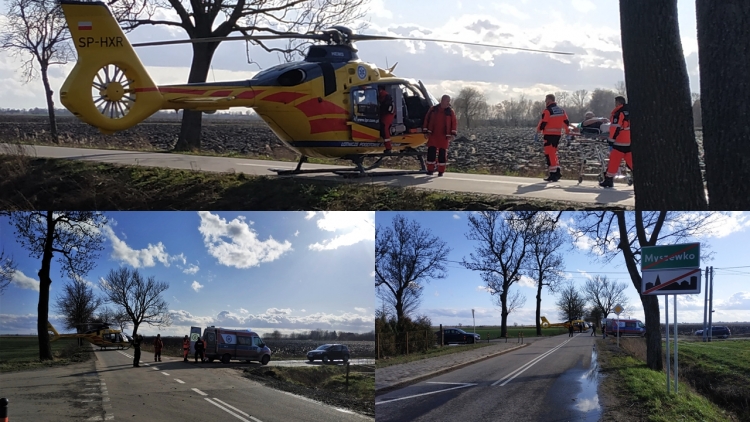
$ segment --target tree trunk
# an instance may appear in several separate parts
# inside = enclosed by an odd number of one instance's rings
[[[747,129],[747,123],[750,118],[750,81],[747,76],[747,64],[750,60],[750,39],[747,35],[747,23],[750,19],[750,3],[746,0],[696,0],[696,6],[701,89],[700,105],[702,113],[703,133],[707,182],[710,199],[709,205],[712,210],[750,210],[750,156],[744,152],[750,142],[750,133]]]
[[[647,351],[647,366],[652,369],[660,371],[663,370],[660,321],[660,310],[658,296],[644,295],[640,295],[641,300],[645,315]]]
[[[509,286],[504,288],[503,292],[501,295],[501,338],[507,337],[507,317],[509,312],[507,310],[507,299]]]
[[[541,278],[540,276],[540,280],[537,280],[538,291],[536,297],[536,328],[537,336],[542,336],[541,327],[540,316],[541,296],[543,286]]]
[[[179,138],[175,146],[175,151],[199,151],[201,147],[202,112],[191,110],[184,110]],[[199,83],[206,82],[213,55],[219,43],[197,43],[193,45],[193,55],[188,83]],[[208,35],[195,37],[198,38],[203,38],[210,35],[210,31]]]
[[[59,142],[57,130],[53,96],[53,92],[50,86],[48,75],[48,71],[47,67],[41,67],[41,71],[42,79],[44,85],[45,91],[45,95],[47,103],[50,127],[50,132],[51,140],[56,144],[60,143]]]
[[[52,211],[47,211],[46,216],[47,231],[42,260],[42,266],[38,273],[40,281],[40,290],[38,306],[38,320],[37,327],[39,343],[39,353],[40,361],[53,360],[51,346],[47,327],[49,316],[49,296],[50,286],[52,281],[50,277],[51,263],[53,256],[52,248],[55,228]]]
[[[630,115],[636,209],[659,210],[673,209],[688,210],[706,210],[707,204],[700,169],[698,145],[695,138],[688,76],[679,34],[677,15],[677,0],[620,0],[621,37]]]

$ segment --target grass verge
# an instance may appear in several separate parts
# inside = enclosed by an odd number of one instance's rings
[[[0,372],[9,372],[44,368],[54,366],[61,366],[86,361],[90,359],[93,352],[88,343],[78,347],[76,339],[61,339],[51,343],[53,361],[39,361],[39,347],[38,338],[34,336],[8,336],[0,338]]]
[[[0,159],[0,192],[5,192],[0,199],[0,209],[11,210],[50,209],[169,210],[234,210],[238,209],[289,210],[512,210],[524,209],[545,210],[608,209],[612,207],[554,201],[523,199],[493,195],[464,194],[358,183],[316,181],[300,178],[254,177],[240,173],[227,174],[133,166],[122,166],[61,159],[43,159],[14,155],[2,155]]]
[[[452,346],[445,346],[441,348],[430,349],[426,351],[382,359],[376,360],[376,367],[381,368],[394,365],[412,362],[420,360],[427,359],[439,356],[447,355],[490,346],[497,343],[482,342],[482,343]]]
[[[510,339],[515,339],[521,334],[525,337],[537,337],[536,328],[534,327],[508,327],[507,332],[507,337]],[[497,327],[485,327],[476,329],[476,333],[480,335],[482,340],[500,338],[501,329],[498,325]],[[554,336],[568,333],[567,329],[559,327],[541,328],[542,336]],[[458,327],[468,332],[473,333],[474,329],[471,327]],[[436,331],[440,328],[433,327]]]
[[[304,396],[336,407],[341,407],[374,417],[375,375],[374,368],[370,366],[361,366],[351,365],[349,369],[348,388],[346,378],[346,366],[330,366],[325,365],[313,367],[266,367],[248,368],[243,370],[243,376],[267,385],[273,388]]]
[[[654,371],[648,368],[645,362],[630,355],[624,347],[618,349],[614,339],[598,339],[597,344],[598,356],[601,372],[607,375],[600,386],[600,395],[604,394],[604,414],[602,420],[621,421],[647,421],[662,422],[683,421],[730,421],[735,420],[733,415],[692,390],[686,382],[680,382],[678,394],[667,394],[665,371]]]

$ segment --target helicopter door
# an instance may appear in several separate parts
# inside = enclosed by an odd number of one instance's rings
[[[431,103],[427,106],[433,106],[438,104],[440,102],[436,100],[436,98],[431,95],[422,82],[423,81],[419,81],[419,88],[422,93],[424,96]]]
[[[357,87],[351,88],[352,121],[347,123],[351,129],[351,136],[353,141],[375,141],[380,139],[380,130],[377,93],[377,86],[373,85]]]

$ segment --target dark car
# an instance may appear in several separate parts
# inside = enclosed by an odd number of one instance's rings
[[[725,339],[730,337],[731,333],[728,327],[724,326],[711,326],[711,338],[723,338]],[[703,336],[703,330],[697,330],[695,334],[697,336]]]
[[[453,343],[474,343],[480,340],[481,338],[479,334],[469,333],[461,329],[449,328],[443,330],[444,340],[444,344]],[[439,330],[436,334],[438,339],[438,344],[440,341],[440,334]]]
[[[338,344],[324,344],[306,354],[309,361],[320,360],[324,363],[328,363],[334,360],[341,360],[345,363],[349,361],[350,355],[349,349],[346,345]]]

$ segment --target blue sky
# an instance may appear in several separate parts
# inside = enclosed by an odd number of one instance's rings
[[[204,327],[210,325],[253,329],[263,333],[278,329],[283,333],[316,329],[356,332],[368,332],[374,329],[374,212],[108,212],[110,223],[103,231],[106,241],[95,268],[84,278],[94,286],[112,269],[121,266],[136,268],[143,274],[169,283],[170,287],[163,295],[172,313],[173,325],[160,331],[166,335],[182,335],[193,325]],[[39,260],[33,258],[16,242],[13,228],[4,216],[0,221],[0,246],[18,262],[18,271],[13,282],[0,297],[0,333],[36,333]],[[60,275],[59,266],[53,262],[51,297],[56,298],[67,280]],[[156,329],[141,325],[139,332],[156,334]],[[61,325],[51,308],[52,324]]]
[[[549,92],[585,89],[590,92],[597,88],[612,89],[615,83],[624,79],[620,45],[619,0],[483,0],[479,2],[448,0],[371,0],[367,12],[367,34],[414,36],[573,52],[576,56],[557,56],[492,49],[431,43],[382,41],[362,42],[357,45],[361,59],[384,67],[399,62],[395,74],[411,78],[422,79],[433,94],[454,94],[467,85],[478,88],[485,94],[491,104],[523,94],[532,99],[540,99]],[[249,79],[259,70],[279,63],[278,56],[266,52],[257,46],[251,47],[251,57],[257,64],[247,64],[243,42],[225,42],[217,49],[208,81]],[[185,45],[141,48],[138,53],[157,84],[186,83],[191,57],[191,47]],[[18,70],[20,61],[0,51],[0,108],[46,107],[40,81],[24,85]],[[693,93],[699,91],[695,2],[691,0],[678,0],[680,30]],[[132,42],[187,38],[182,29],[148,26],[136,30],[128,36]],[[52,88],[56,93],[73,64],[51,68],[50,74]]]
[[[428,316],[434,325],[472,325],[471,308],[475,309],[477,325],[500,325],[500,311],[486,290],[479,274],[462,267],[459,262],[474,251],[474,242],[467,240],[465,234],[469,232],[467,214],[463,212],[405,212],[400,214],[417,221],[424,227],[431,229],[433,234],[446,241],[452,250],[449,259],[447,278],[432,281],[426,285],[418,313]],[[709,261],[701,260],[701,268],[714,266],[714,321],[750,321],[750,264],[747,259],[747,249],[743,246],[750,231],[750,211],[727,215],[717,215],[713,225],[705,229],[706,234],[691,240],[709,246],[714,258]],[[571,241],[563,250],[565,275],[577,286],[582,285],[591,275],[605,275],[611,280],[628,283],[626,291],[631,306],[625,313],[635,318],[644,319],[639,297],[629,278],[621,253],[608,265],[598,262],[585,241],[575,243]],[[525,279],[511,287],[511,294],[519,289],[527,298],[524,307],[515,311],[508,316],[508,324],[533,325],[535,319],[536,287]],[[703,287],[700,295],[678,295],[678,322],[703,322]],[[559,313],[554,305],[556,298],[544,288],[540,312],[553,322],[560,321]],[[376,226],[390,226],[393,216],[400,213],[378,212],[376,216]],[[571,223],[572,213],[565,213],[563,219],[564,224]],[[672,300],[670,295],[670,321],[672,318]],[[660,299],[663,308],[663,295]]]

